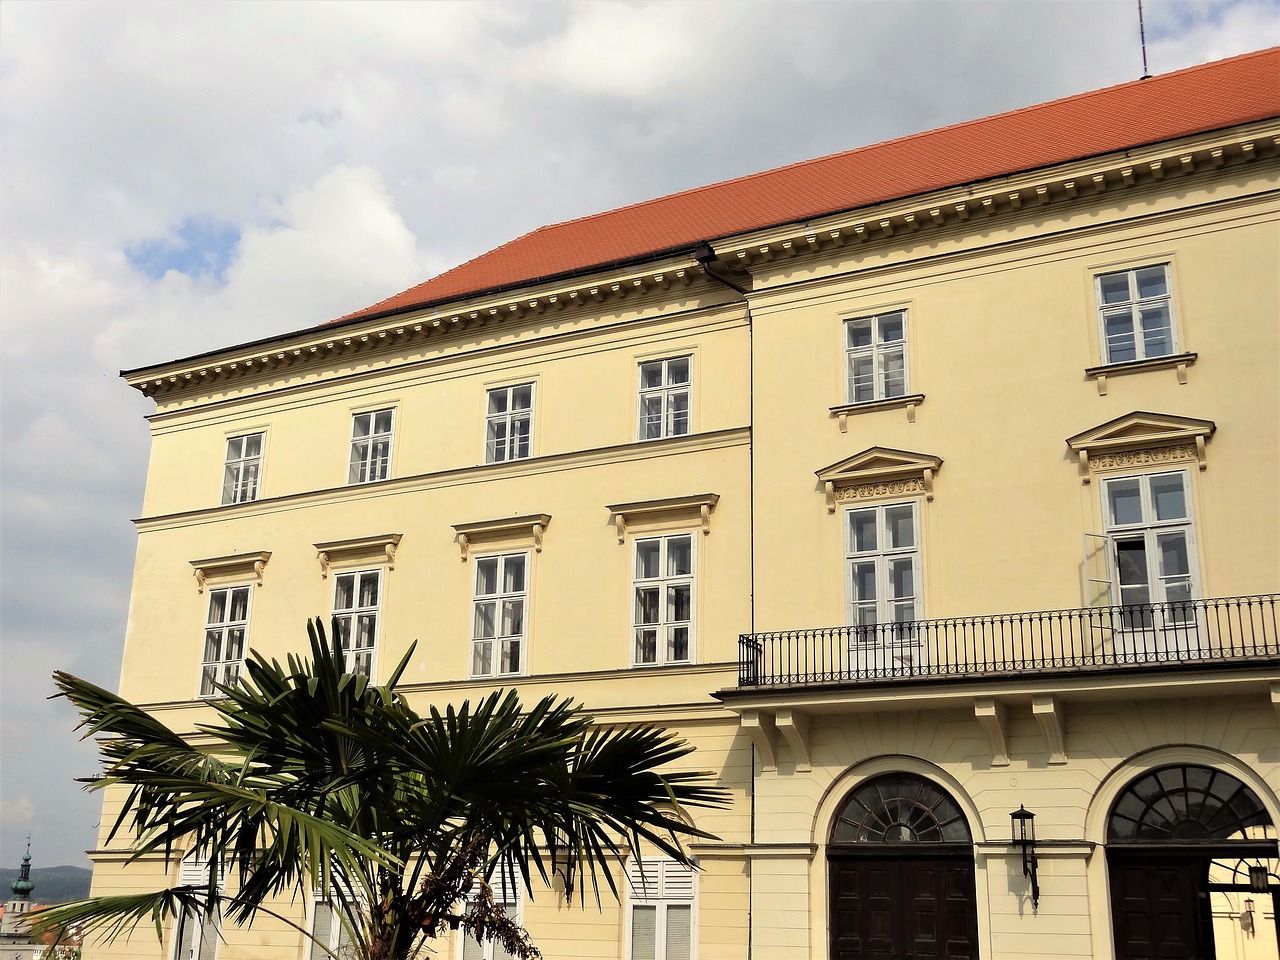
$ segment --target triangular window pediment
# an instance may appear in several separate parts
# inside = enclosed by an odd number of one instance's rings
[[[933,495],[933,476],[943,462],[939,457],[878,446],[869,448],[843,460],[817,471],[817,477],[823,483],[829,512],[835,512],[837,502],[921,493],[931,500]]]
[[[1088,483],[1092,471],[1181,460],[1197,460],[1201,470],[1206,468],[1206,441],[1217,428],[1213,421],[1167,414],[1135,411],[1068,438],[1068,446],[1077,456],[1083,482]]]

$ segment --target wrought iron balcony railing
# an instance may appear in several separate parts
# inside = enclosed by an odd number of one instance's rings
[[[739,687],[803,684],[850,683],[934,678],[1001,677],[1017,674],[1055,674],[1098,671],[1280,663],[1280,639],[1277,628],[1279,593],[1148,605],[1099,607],[749,634],[739,637]]]

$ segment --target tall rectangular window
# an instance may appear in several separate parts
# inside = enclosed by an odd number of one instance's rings
[[[520,903],[518,874],[514,876],[500,868],[490,878],[493,902],[509,916],[519,922]],[[514,960],[514,955],[495,939],[478,939],[469,931],[464,931],[461,938],[462,942],[459,954],[462,960]],[[467,899],[467,908],[474,908],[477,899],[472,896]]]
[[[218,950],[220,919],[217,915],[211,916],[190,907],[183,907],[177,915],[173,941],[173,960],[215,960]],[[179,885],[202,887],[208,883],[208,862],[188,859],[183,861],[179,869]],[[224,871],[220,869],[217,881],[219,892],[224,892]]]
[[[355,954],[355,943],[349,926],[356,918],[349,913],[345,924],[341,912],[341,908],[336,901],[315,898],[311,934],[313,939],[309,941],[308,960],[329,960],[334,957],[342,960]]]
[[[848,624],[864,629],[856,632],[857,638],[864,641],[894,642],[913,637],[911,628],[902,626],[920,618],[919,582],[920,562],[917,503],[908,502],[848,510],[847,515],[846,558],[847,572]]]
[[[221,503],[225,505],[258,500],[264,434],[254,433],[241,436],[229,438],[227,442]]]
[[[1176,352],[1168,264],[1158,264],[1127,270],[1100,274],[1095,277],[1096,292],[1103,347],[1103,361],[1109,364],[1167,356]]]
[[[906,311],[900,310],[882,314],[845,320],[847,399],[849,403],[867,402],[904,396],[907,390],[906,341]]]
[[[639,438],[645,440],[687,435],[691,430],[690,413],[692,356],[682,356],[673,358],[644,362],[639,365]]]
[[[391,453],[393,422],[393,408],[354,414],[350,454],[348,484],[357,484],[384,480],[388,478]]]
[[[692,657],[694,566],[693,535],[683,534],[635,540],[633,638],[633,660],[636,665],[654,665],[689,662]]]
[[[1130,626],[1149,626],[1155,604],[1165,621],[1180,622],[1190,619],[1193,613],[1186,602],[1199,596],[1193,522],[1187,471],[1177,471],[1108,479],[1102,483],[1107,535],[1112,552],[1113,587],[1121,605],[1136,607],[1126,615]]]
[[[669,859],[633,860],[627,868],[630,921],[630,960],[692,960],[694,953],[693,918],[694,874],[692,869]]]
[[[497,556],[479,557],[475,559],[475,589],[473,603],[472,657],[471,672],[473,677],[488,677],[521,673],[528,596],[527,577],[528,556],[522,553]]]
[[[336,634],[344,656],[345,671],[373,677],[374,657],[376,649],[380,608],[380,587],[381,573],[378,569],[337,574],[335,578],[334,621]]]
[[[495,463],[531,457],[531,436],[533,413],[533,383],[527,383],[513,386],[488,390],[486,420],[485,463]]]
[[[246,645],[251,588],[246,586],[210,590],[206,623],[203,660],[200,690],[200,697],[211,697],[219,695],[215,684],[229,686],[237,682],[241,673]]]

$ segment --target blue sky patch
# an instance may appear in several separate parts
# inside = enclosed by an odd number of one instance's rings
[[[211,277],[219,282],[225,281],[225,273],[235,254],[241,235],[240,230],[234,225],[203,216],[185,218],[173,233],[165,237],[140,241],[125,247],[125,254],[131,265],[150,279],[159,279],[171,269],[195,278]]]

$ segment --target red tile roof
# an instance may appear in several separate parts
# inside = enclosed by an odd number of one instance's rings
[[[934,130],[671,195],[579,219],[539,228],[442,274],[340,320],[383,315],[482,292],[645,257],[748,231],[920,194],[926,192],[1273,117],[1280,116],[1280,46],[1237,57]]]

